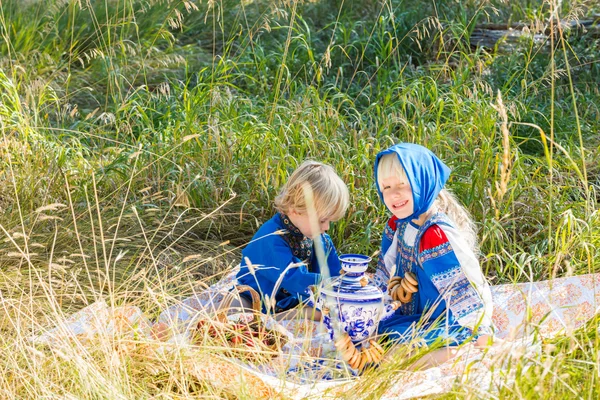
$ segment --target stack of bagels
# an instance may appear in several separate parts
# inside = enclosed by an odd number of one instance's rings
[[[366,347],[363,345],[362,349],[359,351],[351,340],[348,334],[344,334],[340,339],[335,342],[335,345],[341,354],[343,359],[349,364],[351,368],[358,370],[362,370],[367,366],[371,364],[378,364],[383,358],[385,351],[382,346],[378,344],[376,340],[369,340],[370,347]]]
[[[388,284],[388,292],[393,299],[400,302],[405,303],[409,303],[412,299],[412,295],[418,291],[418,282],[414,273],[410,272],[406,272],[404,278],[397,276],[391,278]]]

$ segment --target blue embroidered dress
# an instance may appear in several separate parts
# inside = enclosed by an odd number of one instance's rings
[[[384,333],[393,339],[407,341],[415,337],[422,338],[428,345],[440,338],[448,345],[457,345],[474,338],[481,334],[492,334],[491,326],[492,302],[490,289],[480,269],[476,258],[446,215],[441,212],[431,217],[423,226],[419,227],[408,221],[399,222],[393,217],[386,225],[382,242],[382,248],[375,277],[375,281],[382,291],[387,292],[387,284],[392,276],[404,277],[406,272],[413,272],[417,277],[419,291],[414,294],[410,302],[402,305],[393,316],[380,323],[378,333]]]
[[[320,266],[315,253],[313,240],[304,236],[291,222],[285,215],[278,213],[261,226],[251,241],[242,251],[242,259],[237,278],[239,284],[251,286],[261,295],[263,312],[267,312],[263,296],[273,297],[276,283],[289,265],[303,262],[300,266],[288,269],[282,279],[275,297],[275,312],[281,312],[292,308],[309,299],[308,286],[319,284],[322,274],[322,268],[328,268],[324,271],[330,276],[338,276],[341,268],[337,253],[329,235],[325,234],[320,235],[327,261],[327,266]],[[254,272],[254,276],[246,264],[246,258],[251,262]]]
[[[389,280],[395,276],[405,277],[406,272],[415,273],[418,283],[418,291],[389,318],[380,323],[378,332],[398,341],[408,341],[414,338],[422,339],[429,345],[441,339],[444,345],[457,345],[473,339],[482,334],[492,334],[492,299],[490,289],[476,257],[450,219],[443,213],[435,213],[420,227],[412,221],[430,208],[447,180],[450,170],[432,153],[421,146],[401,143],[377,155],[375,169],[377,174],[377,163],[383,154],[396,153],[405,171],[413,192],[414,214],[402,220],[392,217],[385,226],[375,279],[376,284],[386,293]]]

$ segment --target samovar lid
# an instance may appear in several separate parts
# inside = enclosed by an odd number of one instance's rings
[[[339,277],[330,278],[323,281],[321,287],[321,292],[328,296],[344,299],[350,299],[354,301],[366,300],[383,299],[383,292],[376,286],[370,282],[364,286],[361,284],[361,280],[367,277],[362,274],[346,274]]]

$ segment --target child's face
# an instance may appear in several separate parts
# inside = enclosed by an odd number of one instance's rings
[[[414,211],[414,202],[411,187],[408,181],[401,180],[397,175],[393,174],[380,180],[380,186],[385,204],[392,213],[399,219],[405,219],[412,215]]]
[[[293,224],[298,228],[303,235],[312,238],[314,238],[321,234],[326,232],[329,228],[332,220],[328,218],[319,218],[318,225],[318,232],[313,232],[311,225],[309,216],[306,211],[302,212],[298,212],[295,210],[291,210],[288,216]]]

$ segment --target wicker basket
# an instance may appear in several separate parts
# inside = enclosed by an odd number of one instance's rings
[[[236,297],[236,294],[247,292],[249,292],[252,299],[252,303],[251,310],[254,315],[255,320],[260,319],[261,307],[260,295],[251,287],[247,285],[236,285],[233,290],[227,293],[217,308],[216,317],[218,321],[225,323],[227,322],[227,313],[233,301]]]
[[[259,294],[251,287],[246,285],[238,285],[231,291],[226,294],[218,307],[212,320],[215,321],[209,327],[213,332],[213,336],[225,336],[233,334],[234,340],[236,335],[246,335],[242,341],[247,344],[246,339],[251,339],[253,344],[251,346],[265,357],[265,351],[277,351],[289,338],[272,329],[266,329],[268,316],[261,314],[261,303]],[[252,304],[251,309],[237,315],[237,317],[244,316],[249,317],[243,323],[240,319],[236,322],[235,318],[228,317],[228,312],[234,299],[236,300],[238,293],[249,292],[252,299]],[[248,332],[236,333],[236,326],[247,325]],[[197,328],[200,330],[205,323],[211,322],[204,320],[198,321]],[[245,357],[251,357],[251,353],[246,349],[241,352]],[[232,350],[241,344],[232,341],[233,345]],[[272,339],[267,340],[268,336]]]

